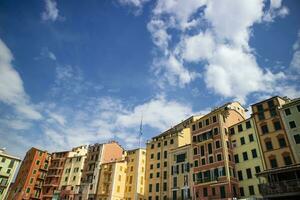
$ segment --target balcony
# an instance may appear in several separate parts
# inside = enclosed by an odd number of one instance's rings
[[[273,183],[269,183],[259,184],[259,190],[262,195],[265,196],[269,197],[274,196],[289,196],[300,195],[300,180],[294,179],[296,180],[290,180]]]
[[[40,199],[40,194],[31,194],[30,197],[30,199]]]
[[[199,184],[211,182],[217,182],[218,181],[218,177],[204,177],[204,178],[196,180],[195,184]]]

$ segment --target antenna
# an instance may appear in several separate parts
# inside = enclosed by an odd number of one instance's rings
[[[139,148],[141,148],[141,139],[142,133],[143,119],[143,112],[141,115],[141,120],[139,134]]]

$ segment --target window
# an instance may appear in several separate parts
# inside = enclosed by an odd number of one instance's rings
[[[160,168],[160,163],[157,163],[157,168]],[[133,167],[132,168],[133,170]]]
[[[296,144],[300,144],[300,134],[296,134],[298,135],[294,135],[294,139]]]
[[[200,149],[201,156],[204,156],[205,152],[204,150],[204,146],[201,146]]]
[[[277,160],[275,158],[271,158],[270,161],[271,166],[272,168],[276,168],[278,165],[277,164]]]
[[[173,177],[173,187],[176,188],[177,186],[177,177]]]
[[[286,143],[285,139],[283,138],[285,137],[280,137],[282,138],[278,138],[278,140],[280,148],[283,148],[287,146]]]
[[[160,172],[157,172],[156,175],[157,178],[161,177],[160,176]]]
[[[164,146],[167,146],[167,141],[164,141]]]
[[[193,152],[194,150],[194,155],[197,155],[198,151],[197,147],[196,149],[195,147],[194,149]]]
[[[26,191],[26,193],[30,193],[30,188],[27,188]]]
[[[291,112],[289,108],[288,108],[286,109],[285,110],[285,115],[287,116],[291,114]]]
[[[252,142],[254,141],[254,138],[253,134],[249,134],[249,141]]]
[[[195,136],[193,136],[193,142],[197,142],[197,137]]]
[[[296,126],[295,121],[291,121],[290,120],[289,125],[291,129],[296,128]]]
[[[149,192],[152,192],[152,184],[149,184]]]
[[[272,150],[273,148],[273,146],[271,140],[267,140],[269,141],[265,141],[266,149],[268,150]]]
[[[164,162],[164,167],[167,167],[167,161]]]
[[[217,156],[217,161],[221,161],[222,160],[222,156],[223,155],[219,154]]]
[[[206,119],[205,122],[206,126],[209,125],[209,119]]]
[[[251,195],[255,195],[254,189],[254,185],[253,187],[252,185],[248,187],[249,189],[249,194]]]
[[[220,148],[220,141],[218,141],[220,140],[216,141],[215,146],[216,144],[216,149]]]
[[[195,160],[194,163],[194,167],[198,167],[198,160]]]
[[[275,105],[273,100],[270,100],[266,103],[268,103],[268,107],[271,108],[273,108]]]
[[[233,135],[235,134],[235,129],[234,128],[230,128],[230,134]]]
[[[239,124],[238,127],[238,132],[242,132],[243,130],[242,124]]]
[[[297,109],[299,113],[300,111],[300,105],[297,105]]]
[[[203,188],[203,196],[206,197],[208,196],[208,192],[207,188]]]
[[[151,144],[151,149],[154,149],[154,144]]]
[[[174,140],[172,138],[170,141],[170,144],[174,144]]]
[[[39,165],[40,163],[40,161],[38,159],[36,162],[36,165]]]
[[[242,187],[240,187],[239,190],[240,190],[240,194],[241,196],[245,196],[244,192],[244,188]]]
[[[269,133],[268,126],[265,124],[266,125],[262,125],[261,128],[263,134],[265,134]]]
[[[283,157],[285,158],[284,159],[285,165],[291,165],[292,163],[291,157],[288,155]]]
[[[163,174],[163,178],[166,179],[167,179],[167,171],[164,171]]]
[[[214,124],[217,120],[216,115],[215,117],[214,115],[212,119],[212,120]]]
[[[149,176],[150,179],[154,178],[153,177],[153,173],[150,173]]]
[[[217,135],[219,131],[218,132],[218,128],[214,128],[213,131],[214,129],[213,133],[214,131],[214,135]]]
[[[154,154],[151,154],[150,158],[151,157],[152,160],[154,158]]]
[[[248,157],[247,152],[243,152],[243,157],[244,161],[248,160]]]
[[[264,112],[259,112],[258,115],[259,120],[264,120],[265,119]]]
[[[204,165],[206,164],[205,159],[206,158],[202,158],[201,160],[203,166]]]
[[[200,129],[201,127],[202,129],[202,122],[200,121],[198,125]]]
[[[257,158],[257,153],[256,149],[252,149],[251,152],[252,152],[252,156],[253,158]]]
[[[211,154],[212,154],[212,144],[210,142],[208,145],[208,153]]]
[[[263,111],[263,106],[264,105],[260,104],[258,105],[257,106],[257,110],[259,111]]]
[[[209,163],[213,163],[213,156],[210,156],[209,159]]]
[[[158,152],[157,155],[157,160],[160,160],[160,152]]]
[[[192,131],[195,131],[196,129],[196,127],[194,123],[192,126]]]
[[[161,143],[159,143],[158,142],[157,147],[161,147]]]
[[[244,145],[245,143],[245,138],[243,137],[240,138],[241,145]]]
[[[168,158],[167,157],[167,151],[164,151],[164,159]]]
[[[282,130],[281,125],[279,121],[276,121],[273,123],[274,127],[274,128],[277,132],[277,130],[281,130],[281,128]]]
[[[7,169],[6,173],[9,174],[11,171],[11,169]]]
[[[153,169],[153,164],[151,164],[150,167],[150,169]]]
[[[248,121],[246,123],[246,129],[252,128],[251,127],[251,123],[252,122]]]
[[[253,178],[252,177],[251,169],[249,168],[246,169],[247,178],[249,179]]]
[[[273,117],[277,116],[277,112],[275,108],[271,108],[270,110],[270,114],[272,118]]]
[[[260,173],[261,172],[260,167],[261,166],[256,166],[255,168],[255,172],[258,173]]]
[[[167,183],[165,181],[163,184],[163,191],[167,191]]]
[[[238,154],[235,154],[234,157],[235,163],[239,163],[239,158]]]
[[[5,162],[6,158],[2,158],[1,162]]]
[[[243,178],[242,171],[238,171],[238,180],[241,180],[239,181],[243,180]]]

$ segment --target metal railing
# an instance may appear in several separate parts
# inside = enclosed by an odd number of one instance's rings
[[[288,181],[283,181],[275,183],[269,183],[259,184],[259,190],[262,195],[265,196],[279,194],[292,193],[296,192],[300,193],[300,180],[290,180]]]

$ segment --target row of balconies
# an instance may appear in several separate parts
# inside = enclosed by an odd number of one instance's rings
[[[276,195],[280,194],[293,193],[299,193],[300,195],[300,180],[296,180],[298,179],[295,180],[283,181],[275,183],[269,183],[259,184],[259,189],[260,193],[264,196]]]

